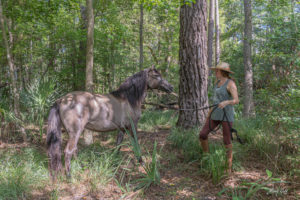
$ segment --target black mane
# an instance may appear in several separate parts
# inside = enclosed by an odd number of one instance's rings
[[[120,86],[117,90],[111,92],[110,94],[111,94],[117,98],[125,99],[129,100],[128,101],[132,107],[136,107],[138,102],[140,102],[143,97],[146,90],[147,85],[146,80],[147,82],[147,74],[146,70],[145,70],[137,73],[126,79]]]

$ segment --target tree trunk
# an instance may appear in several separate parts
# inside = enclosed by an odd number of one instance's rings
[[[79,42],[79,47],[77,61],[77,66],[75,71],[76,73],[75,78],[76,76],[76,90],[84,90],[86,86],[81,83],[85,82],[86,56],[86,52],[87,48],[86,47],[87,43],[86,39],[86,35],[82,35]],[[82,32],[86,32],[87,28],[87,13],[85,5],[80,7],[81,17],[81,24],[80,29],[81,27]]]
[[[218,0],[215,0],[215,29],[216,33],[215,46],[215,65],[217,65],[220,61],[220,53],[221,55],[220,46],[220,34],[219,17],[219,5]]]
[[[243,116],[247,118],[253,115],[255,115],[254,109],[253,98],[253,76],[251,58],[251,51],[252,31],[252,21],[251,0],[244,0],[245,23],[244,34],[244,49],[243,47],[244,55],[244,70],[245,74],[244,91],[244,103]]]
[[[196,110],[199,108],[208,105],[207,82],[208,71],[207,67],[207,13],[206,0],[196,0],[196,2],[189,5],[182,5],[180,9],[180,24],[179,53],[180,73],[179,96],[179,109],[196,109],[194,111],[186,110],[179,111],[179,117],[177,122],[177,126],[187,128],[191,128],[204,123],[207,114],[207,110]]]
[[[215,2],[214,0],[210,0],[209,20],[208,31],[208,48],[207,46],[208,52],[207,52],[208,54],[207,63],[209,70],[213,65],[213,50],[214,32],[214,2]]]
[[[140,19],[139,32],[140,48],[140,57],[139,62],[140,72],[143,68],[143,61],[144,63],[143,56],[143,17],[144,19],[143,10],[143,3],[141,3],[140,6]]]
[[[5,23],[4,18],[2,6],[2,1],[0,0],[0,17],[2,34],[4,45],[6,49],[6,54],[9,67],[10,76],[12,88],[13,102],[13,107],[15,116],[20,119],[20,103],[19,105],[20,98],[19,89],[18,91],[17,83],[16,68],[14,63],[12,54],[10,50],[12,45],[13,44],[9,45],[6,33]],[[23,139],[26,143],[27,139],[25,130],[21,125],[17,124],[18,128],[20,128],[21,134],[22,132]],[[10,37],[10,40],[13,41],[13,38],[12,33],[9,33]]]
[[[86,0],[87,12],[87,21],[88,19],[87,28],[87,41],[86,60],[86,81],[85,85],[86,91],[93,93],[93,55],[94,35],[94,23],[93,4],[93,0]],[[85,130],[84,135],[85,144],[88,145],[93,143],[93,132],[88,130]]]
[[[86,91],[93,92],[93,54],[94,36],[94,23],[93,4],[93,0],[86,0],[87,8],[87,16],[88,20],[87,27],[87,42],[86,61],[86,81],[85,83]]]

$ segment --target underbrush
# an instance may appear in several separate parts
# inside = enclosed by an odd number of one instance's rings
[[[88,182],[90,191],[93,192],[100,188],[105,186],[107,183],[113,179],[116,173],[118,168],[122,162],[120,155],[118,155],[116,150],[114,149],[107,150],[97,143],[91,145],[80,150],[77,156],[77,159],[73,158],[71,162],[71,170],[72,178],[71,182],[76,183]]]
[[[212,178],[212,182],[215,184],[219,183],[220,181],[226,174],[224,173],[226,168],[226,150],[222,143],[215,143],[209,142],[209,154],[204,154],[200,145],[198,137],[199,129],[197,128],[189,130],[184,130],[180,128],[173,128],[168,138],[173,147],[177,149],[181,152],[185,162],[190,163],[195,162],[199,163],[199,170],[201,174],[207,177]],[[233,169],[237,170],[241,168],[240,162],[237,158],[242,157],[241,153],[238,153],[237,156],[233,156],[234,161],[233,162]],[[235,155],[236,149],[235,144],[233,150]]]
[[[21,150],[11,149],[1,152],[0,161],[1,162],[0,169],[0,199],[30,199],[30,192],[35,189],[42,189],[45,184],[49,181],[48,176],[47,159],[44,155],[40,153],[38,149],[32,148],[25,148]]]
[[[278,126],[269,118],[258,116],[255,117],[257,118],[245,120],[240,120],[235,123],[235,127],[239,132],[246,143],[245,147],[252,151],[256,152],[262,159],[266,160],[269,164],[272,170],[276,172],[284,172],[294,178],[300,178],[299,162],[300,164],[300,143],[299,128],[294,128],[298,125],[287,126],[283,123]]]
[[[170,110],[158,111],[160,110],[144,110],[141,118],[138,124],[138,128],[144,131],[151,131],[155,130],[159,125],[160,127],[161,128],[165,128],[167,129],[173,126],[176,122],[177,118],[176,111]]]

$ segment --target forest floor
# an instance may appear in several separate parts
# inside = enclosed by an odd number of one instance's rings
[[[205,200],[228,199],[232,199],[232,196],[225,192],[218,194],[225,188],[239,188],[243,182],[254,183],[260,180],[267,180],[266,170],[268,165],[254,154],[241,162],[242,167],[243,166],[241,170],[235,171],[229,176],[223,177],[218,184],[213,184],[211,178],[200,173],[198,162],[190,163],[185,162],[181,152],[173,148],[166,138],[170,135],[170,130],[158,130],[154,132],[139,132],[138,135],[141,146],[152,152],[154,142],[157,142],[157,149],[160,150],[160,173],[161,179],[160,184],[151,186],[145,190],[134,191],[133,189],[123,190],[127,187],[122,188],[116,183],[115,179],[111,179],[105,186],[96,190],[91,190],[87,182],[81,182],[74,184],[65,181],[59,185],[59,195],[58,199],[67,200],[83,199],[87,200],[92,199],[147,199],[151,200],[160,199],[194,199]],[[283,195],[277,197],[271,196],[263,191],[259,191],[255,199],[297,199],[300,194],[300,188],[293,188],[293,184],[287,183],[282,183],[280,187]],[[140,178],[143,172],[143,168],[138,165],[134,158],[125,166],[121,166],[115,177],[121,177],[121,168],[126,169],[136,169],[134,170],[127,170],[123,178],[123,182]],[[55,186],[49,182],[41,189],[32,190],[30,197],[34,199],[51,199],[51,195]],[[13,145],[2,143],[0,149],[14,148],[17,151],[32,145],[37,146],[36,144],[21,144]],[[109,148],[113,146],[113,142],[111,142],[110,138],[104,135],[100,135],[94,139],[100,141],[101,145],[107,146]],[[209,139],[211,143],[222,143],[222,138],[221,134],[211,134]],[[122,155],[132,157],[132,151],[124,145],[121,149]],[[46,154],[46,149],[43,145],[39,148],[42,154]],[[79,144],[79,150],[85,146]],[[236,190],[236,196],[241,190]],[[128,138],[123,139],[128,141]]]

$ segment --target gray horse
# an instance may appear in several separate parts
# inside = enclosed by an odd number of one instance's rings
[[[135,74],[125,80],[117,90],[107,94],[100,95],[82,91],[71,92],[56,101],[52,107],[49,114],[48,120],[47,137],[46,141],[48,146],[48,156],[50,157],[49,166],[50,174],[54,179],[62,167],[61,160],[61,122],[69,135],[69,139],[65,149],[65,165],[66,175],[70,177],[70,163],[72,156],[77,149],[77,145],[80,135],[84,129],[84,128],[100,132],[105,132],[118,129],[120,131],[117,138],[117,146],[122,142],[125,128],[131,131],[131,119],[136,129],[136,127],[141,115],[141,106],[147,94],[147,89],[157,89],[165,91],[169,93],[173,91],[173,86],[168,83],[154,67],[151,67]]]

